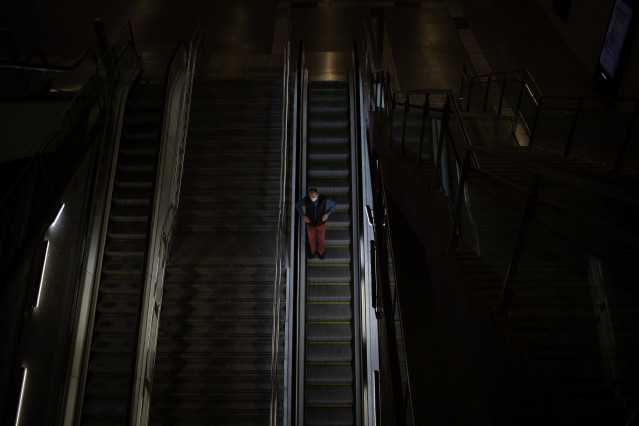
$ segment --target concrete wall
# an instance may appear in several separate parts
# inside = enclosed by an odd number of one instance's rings
[[[565,22],[553,8],[553,0],[536,0],[560,36],[589,73],[594,74],[595,67],[598,61],[610,16],[615,0],[576,0],[572,2],[568,18]],[[633,40],[630,53],[617,96],[622,97],[639,97],[639,79],[635,77],[639,74],[639,42],[637,38],[638,31]]]

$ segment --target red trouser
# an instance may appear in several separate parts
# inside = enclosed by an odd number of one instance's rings
[[[317,250],[320,254],[324,252],[325,233],[326,226],[323,224],[318,226],[314,226],[307,224],[308,241],[311,253],[315,254],[317,246]],[[317,242],[316,239],[316,234],[317,236]]]

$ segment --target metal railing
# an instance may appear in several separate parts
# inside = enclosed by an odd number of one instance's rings
[[[305,342],[305,330],[303,325],[305,316],[305,286],[300,284],[306,282],[306,270],[304,240],[304,232],[295,210],[295,202],[299,192],[305,190],[306,184],[306,112],[308,75],[305,65],[305,51],[303,40],[298,47],[297,64],[295,83],[292,156],[291,175],[290,204],[288,208],[291,219],[289,226],[291,238],[290,243],[290,267],[289,274],[291,278],[290,284],[287,289],[287,343],[286,356],[287,384],[289,392],[286,402],[290,403],[290,407],[285,407],[285,424],[304,424],[304,345],[298,342]]]
[[[588,194],[605,200],[618,202],[630,208],[639,208],[639,197],[615,187],[600,183],[589,181],[553,170],[547,169],[476,147],[469,146],[459,173],[458,192],[455,198],[455,208],[453,214],[453,226],[449,246],[450,250],[456,250],[461,236],[460,227],[461,210],[472,174],[502,185],[506,189],[523,195],[524,204],[521,208],[519,221],[499,299],[495,312],[502,314],[508,314],[514,291],[513,286],[531,222],[537,207],[542,206],[560,215],[566,216],[572,221],[582,223],[591,233],[597,231],[621,243],[618,248],[623,246],[639,249],[639,235],[633,237],[626,234],[627,230],[616,228],[587,210],[579,211],[549,195],[545,198],[541,187],[556,183],[565,185],[570,192],[581,190]],[[470,160],[473,155],[490,157],[504,163],[519,167],[531,174],[530,184],[527,189],[493,172],[472,166]],[[562,232],[545,223],[556,233]]]
[[[404,350],[404,361],[400,359],[399,345],[403,345],[403,337],[397,335],[395,321],[398,319],[401,331],[403,327],[399,297],[399,287],[396,282],[391,237],[386,205],[385,191],[380,161],[373,152],[370,139],[366,138],[368,145],[368,156],[373,192],[373,207],[366,206],[369,221],[373,226],[374,241],[370,241],[370,269],[372,306],[378,321],[378,342],[380,362],[380,371],[374,371],[372,384],[374,399],[375,424],[414,425],[412,397],[406,350]],[[392,122],[394,109],[398,106],[398,97],[393,96],[390,74],[384,68],[378,69],[382,61],[379,57],[380,46],[375,49],[372,40],[372,28],[365,19],[363,27],[364,63],[361,71],[364,90],[362,97],[369,111],[383,114],[388,122]],[[411,108],[410,94],[404,100],[409,112]],[[377,20],[377,33],[383,30],[383,22]],[[402,376],[406,378],[406,384],[402,384]]]
[[[414,425],[413,405],[410,381],[408,355],[405,349],[400,351],[400,346],[404,347],[404,324],[401,312],[401,305],[399,296],[400,288],[397,278],[388,210],[381,165],[377,162],[371,169],[375,176],[374,193],[374,230],[375,240],[371,247],[374,261],[371,266],[374,275],[373,284],[376,299],[375,308],[379,324],[383,331],[379,333],[379,340],[381,379],[375,383],[376,405],[378,419],[377,424]],[[399,322],[399,336],[397,332],[396,322]],[[406,382],[402,384],[402,377],[406,377]],[[400,359],[403,352],[404,360]],[[381,360],[387,360],[383,365]],[[371,163],[376,163],[374,159]]]
[[[273,295],[273,315],[272,338],[271,367],[271,390],[269,424],[273,426],[281,424],[278,420],[279,403],[284,401],[287,396],[282,393],[286,390],[280,387],[279,372],[280,360],[280,336],[283,324],[281,316],[282,306],[282,289],[291,286],[290,262],[289,253],[287,247],[287,236],[288,230],[287,217],[289,204],[295,201],[287,199],[286,193],[288,178],[288,161],[289,109],[291,69],[290,28],[289,30],[289,39],[285,53],[285,58],[283,66],[282,85],[282,130],[280,152],[280,168],[277,230],[275,248],[275,273]]]
[[[72,64],[64,66],[49,64],[45,53],[40,49],[36,49],[26,56],[24,60],[20,61],[0,61],[0,69],[11,69],[37,71],[54,72],[67,72],[76,70],[83,63],[87,60],[90,60],[93,64],[97,66],[99,61],[96,52],[92,49],[86,49],[74,60]],[[42,63],[32,63],[31,61],[34,56],[40,56]]]
[[[136,361],[132,367],[136,380],[132,380],[130,417],[134,424],[147,424],[151,397],[151,385],[153,378],[165,266],[168,256],[177,214],[189,122],[191,98],[198,51],[204,32],[198,24],[189,43],[180,42],[173,53],[165,75],[165,94],[162,138],[159,152],[151,224],[147,249],[146,270],[143,295],[140,299],[140,319],[137,332],[138,339]]]
[[[392,93],[391,102],[379,102],[380,96],[372,92],[370,110],[384,112],[390,131],[390,141],[403,156],[416,157],[416,168],[430,167],[434,176],[433,187],[440,186],[447,198],[453,226],[448,249],[459,249],[459,240],[463,239],[466,247],[473,251],[497,272],[503,270],[501,289],[493,311],[497,315],[510,315],[519,280],[527,277],[517,275],[524,267],[527,272],[538,259],[536,252],[545,248],[540,238],[550,246],[561,244],[574,251],[574,255],[589,262],[595,277],[595,266],[603,264],[616,279],[591,278],[592,294],[603,294],[603,300],[617,297],[611,287],[619,276],[636,276],[636,271],[621,259],[610,260],[610,253],[639,254],[639,237],[629,218],[639,211],[639,197],[617,187],[599,183],[488,150],[474,147],[464,124],[461,107],[449,91],[409,91]],[[543,98],[527,74],[504,73],[501,77],[475,78],[473,85],[484,85],[483,97],[478,97],[481,112],[492,108],[492,112],[527,118],[531,131],[540,130],[540,117],[534,116],[550,110],[601,114],[600,107],[586,106],[589,100],[574,98]],[[477,235],[477,210],[473,204],[478,190],[489,195],[495,212],[505,209],[514,216],[512,245],[507,243],[504,249],[505,266],[495,264],[495,253],[483,253],[484,234]],[[599,311],[593,298],[601,352],[609,365],[607,379],[614,383],[620,376],[624,364],[614,360],[621,349],[621,342],[628,337],[623,330],[613,327],[614,307],[610,308],[607,301]],[[636,121],[634,100],[615,99],[607,102],[617,104],[614,114],[619,117],[620,103],[628,104],[622,115],[629,119],[622,131],[625,148]],[[515,168],[520,179],[514,179],[512,174],[501,175],[500,171]],[[513,78],[517,90],[504,89],[503,83]],[[551,267],[564,259],[542,258]],[[496,162],[506,164],[506,168],[489,167]],[[541,305],[537,312],[543,318],[545,308]],[[578,118],[573,118],[570,127],[578,126]],[[572,149],[567,142],[564,154],[568,155]],[[623,149],[617,160],[617,168],[623,158]],[[616,206],[612,212],[599,206]],[[627,219],[615,212],[627,212]],[[588,280],[582,283],[588,291]],[[387,88],[383,98],[389,99]]]
[[[63,192],[82,158],[94,144],[112,136],[108,131],[113,129],[106,125],[119,113],[112,106],[120,104],[115,100],[119,97],[128,78],[137,66],[138,58],[130,24],[127,24],[117,40],[104,56],[84,86],[67,107],[61,120],[35,155],[25,160],[12,162],[6,169],[12,169],[0,199],[0,272],[4,277],[20,257],[28,244],[42,234],[59,209],[56,201]]]
[[[580,155],[588,156],[597,155],[595,159],[609,162],[618,170],[626,164],[633,141],[639,140],[639,98],[577,97],[544,96],[527,69],[479,75],[473,75],[469,70],[469,66],[465,63],[461,70],[461,79],[459,103],[465,112],[474,112],[512,119],[521,124],[528,135],[527,145],[543,144],[548,147],[561,149],[565,157],[581,147]],[[595,148],[595,154],[587,151],[592,148],[586,143],[579,143],[581,139],[586,140],[596,139],[606,141]],[[632,167],[636,167],[639,160],[639,152],[632,152]]]

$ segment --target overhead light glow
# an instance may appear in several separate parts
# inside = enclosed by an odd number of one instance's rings
[[[61,215],[62,212],[65,206],[64,202],[60,208],[60,209],[51,225],[51,227],[54,227],[56,224]]]
[[[20,421],[21,409],[26,381],[27,373],[27,368],[22,366],[23,370],[22,383],[21,385],[20,396],[16,415],[15,426],[18,426]]]
[[[38,307],[41,295],[41,294],[44,278],[48,254],[49,245],[49,241],[45,241],[46,246],[45,251],[44,261],[43,262],[41,276],[39,285],[38,294],[35,307]]]

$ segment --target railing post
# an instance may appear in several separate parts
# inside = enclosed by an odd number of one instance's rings
[[[534,118],[532,127],[530,133],[529,141],[528,146],[529,148],[533,146],[534,141],[536,133],[536,127],[537,127],[540,114],[542,106],[541,102],[540,104],[537,105]]]
[[[498,107],[497,116],[501,115],[502,109],[503,100],[505,92],[505,89],[507,82],[508,73],[504,73],[504,77]]]
[[[457,195],[455,202],[455,206],[452,227],[448,250],[457,250],[459,235],[458,231],[460,220],[460,213],[462,202],[464,195],[464,186],[467,179],[469,164],[471,156],[471,151],[467,148],[464,158],[459,180]]]
[[[405,102],[404,107],[404,112],[402,129],[401,148],[400,152],[402,156],[403,155],[405,150],[405,135],[406,131],[407,117],[409,113],[410,107],[410,95],[406,94]]]
[[[460,86],[460,90],[459,94],[461,100],[465,98],[464,93],[465,84],[467,67],[467,63],[465,61],[461,68],[461,75],[462,73],[461,79]]]
[[[466,105],[466,111],[467,113],[470,109],[470,104],[474,82],[475,76],[473,75],[470,80],[468,87],[468,95]]]
[[[418,168],[421,168],[422,158],[423,141],[425,132],[425,128],[426,122],[428,118],[429,112],[429,93],[426,93],[423,108],[420,136],[419,146],[418,153]]]
[[[485,113],[486,111],[488,98],[491,84],[493,77],[492,73],[491,75],[489,75],[485,93],[484,98],[482,112]]]
[[[581,98],[578,103],[577,111],[576,111],[573,119],[568,137],[564,151],[564,157],[568,156],[572,147],[574,136],[576,129],[577,124],[581,111],[583,102]]]
[[[497,308],[496,313],[503,315],[507,314],[512,300],[513,294],[512,288],[523,249],[530,221],[534,213],[538,200],[538,196],[540,179],[538,174],[534,174],[533,179],[528,194],[524,208],[521,215],[520,222],[512,251],[510,261],[504,282]]]
[[[518,118],[524,91],[524,90],[526,83],[525,79],[520,80],[520,90],[518,96],[518,98],[514,113],[514,118],[516,119]]]
[[[442,120],[439,137],[437,151],[437,157],[435,165],[435,181],[438,177],[441,169],[441,164],[442,152],[444,148],[444,144],[445,136],[448,131],[451,110],[450,107],[450,95],[448,95],[445,103],[442,116]]]
[[[639,114],[639,101],[635,101],[635,109],[631,116],[622,144],[615,164],[615,170],[619,170],[622,166],[625,159],[626,152],[629,145],[630,141],[637,118]]]

